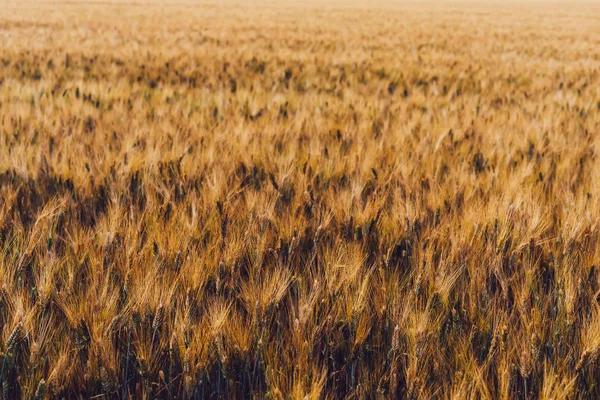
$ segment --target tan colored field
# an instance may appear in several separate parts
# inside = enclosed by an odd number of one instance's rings
[[[600,398],[600,112],[600,5],[577,3],[554,4],[337,2],[162,2],[0,1],[0,378],[3,398],[113,398],[438,399],[551,399]]]

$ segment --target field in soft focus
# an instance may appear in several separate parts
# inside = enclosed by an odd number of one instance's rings
[[[0,1],[0,377],[3,398],[239,398],[308,399],[467,398],[536,399],[599,398],[600,392],[600,158],[600,5],[577,3],[485,3],[301,2],[95,2],[46,0],[38,2]]]

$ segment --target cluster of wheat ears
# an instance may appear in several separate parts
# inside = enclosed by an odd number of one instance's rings
[[[2,2],[0,19],[0,398],[332,398],[445,398],[560,399],[600,397],[600,159],[600,7],[592,5],[499,5],[315,3],[157,3]]]

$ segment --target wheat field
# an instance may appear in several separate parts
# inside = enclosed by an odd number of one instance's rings
[[[298,399],[567,399],[600,398],[600,158],[600,5],[591,3],[407,2],[375,1],[284,2],[182,1],[0,1],[0,378],[3,400],[67,398]]]

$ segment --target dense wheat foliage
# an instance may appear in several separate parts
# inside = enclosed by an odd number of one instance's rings
[[[308,4],[4,2],[0,14],[0,370],[2,398],[280,398],[541,399],[600,397],[600,158],[600,5],[477,5],[361,3]]]

